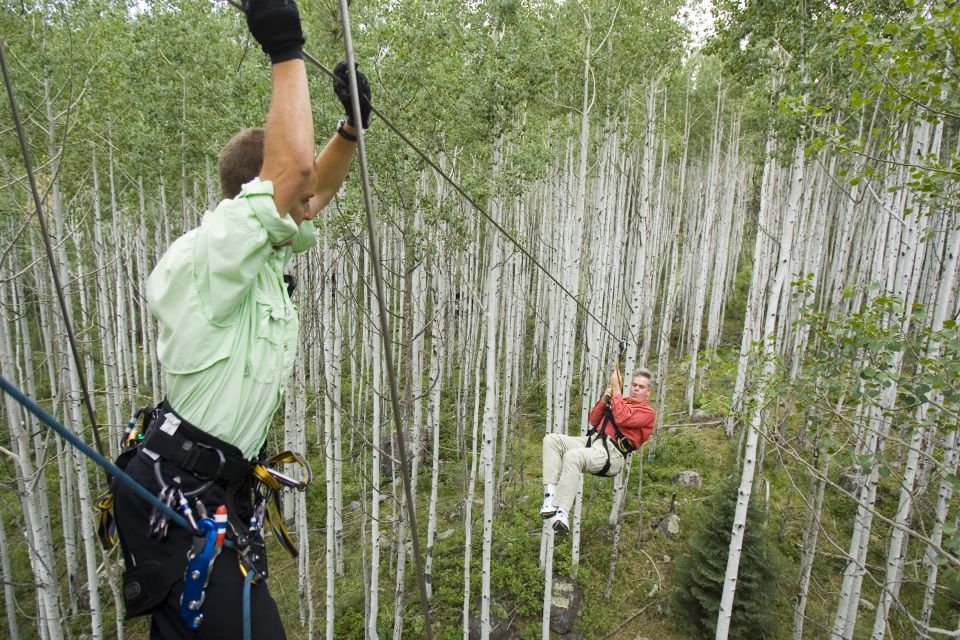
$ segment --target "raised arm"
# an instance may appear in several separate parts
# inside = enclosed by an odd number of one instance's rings
[[[285,216],[296,202],[310,193],[310,180],[314,158],[314,144],[312,115],[305,67],[302,57],[303,38],[298,9],[294,0],[246,0],[244,6],[250,32],[271,58],[271,100],[265,127],[264,156],[259,178],[273,182],[275,204],[281,216]]]
[[[349,170],[351,161],[354,156],[357,145],[356,141],[351,141],[336,132],[327,143],[314,162],[314,179],[313,196],[310,201],[311,210],[316,213],[325,207],[333,198],[339,190]],[[350,135],[355,135],[355,129],[343,123],[343,130]]]
[[[260,173],[261,180],[269,180],[273,183],[275,204],[281,216],[285,216],[296,202],[310,193],[309,181],[312,173],[314,152],[312,115],[303,60],[294,59],[271,65],[272,89],[271,102],[265,127],[263,164]]]
[[[333,89],[344,108],[347,120],[339,122],[337,131],[314,161],[314,175],[313,196],[310,202],[312,212],[316,213],[328,204],[339,190],[346,176],[357,145],[357,124],[352,113],[352,100],[349,88],[348,68],[345,61],[341,61],[334,69]],[[371,92],[369,84],[363,73],[355,68],[361,107],[360,124],[364,129],[368,129],[371,110]]]

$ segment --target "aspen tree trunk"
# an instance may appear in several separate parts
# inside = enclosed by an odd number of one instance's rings
[[[324,461],[326,488],[326,545],[325,550],[326,570],[326,585],[325,590],[326,612],[325,617],[327,640],[334,640],[336,561],[336,508],[335,469],[338,463],[335,454],[335,436],[332,417],[335,410],[332,401],[332,387],[337,383],[334,379],[333,318],[332,287],[333,287],[331,251],[326,238],[324,238],[322,271],[323,275],[322,285],[321,319],[323,330],[323,371],[324,377],[321,395],[324,409]]]
[[[699,258],[693,304],[690,339],[691,343],[688,347],[690,355],[686,388],[687,414],[692,415],[694,407],[694,399],[698,367],[698,361],[707,291],[707,281],[710,271],[709,266],[714,257],[712,252],[717,214],[717,201],[719,197],[720,146],[723,130],[721,115],[722,111],[723,95],[718,82],[716,103],[706,184],[705,210],[700,227]]]
[[[80,552],[77,538],[76,495],[78,487],[76,482],[63,482],[61,486],[61,508],[63,515],[63,528],[69,605],[71,614],[78,615],[79,597]],[[51,389],[59,389],[64,419],[73,422],[71,426],[76,429],[79,423],[73,421],[72,403],[79,400],[79,396],[73,396],[76,387],[71,385],[72,380],[65,370],[73,370],[69,360],[69,345],[64,349],[66,341],[64,323],[71,320],[60,317],[61,311],[54,309],[52,301],[50,314],[54,317],[52,329],[55,333],[56,350],[46,350],[50,358],[56,362],[56,370],[53,374],[59,381],[55,387],[51,384]],[[53,237],[47,239],[53,243],[56,265],[61,283],[69,282],[67,257],[64,242],[65,235],[62,202],[59,181],[55,179],[50,186],[51,212],[53,216]],[[44,89],[48,139],[48,153],[51,159],[51,175],[58,176],[58,154],[48,81],[45,76]],[[61,479],[74,477],[76,459],[70,452],[65,455],[58,455],[58,465]],[[68,291],[63,291],[67,307],[72,315],[72,300]],[[51,289],[55,286],[49,274],[38,275],[38,279],[43,278]],[[66,451],[64,442],[57,442],[58,451]],[[55,300],[56,292],[52,291],[48,300]]]
[[[920,426],[914,430],[907,451],[899,505],[895,516],[888,549],[887,568],[883,589],[876,611],[872,637],[882,640],[886,632],[890,606],[898,597],[902,581],[907,541],[904,532],[912,515],[918,480],[918,469],[924,440],[933,436],[928,427]],[[919,286],[924,249],[930,243],[923,240],[929,218],[921,208],[907,219],[900,251],[906,262],[900,261],[898,268],[898,294],[903,296],[906,309],[910,309]],[[931,150],[927,147],[931,137],[930,123],[923,122],[914,128],[910,162],[914,163]],[[943,281],[951,287],[939,291],[939,302],[930,326],[934,330],[940,330],[947,315],[947,309],[952,293],[952,278]],[[923,426],[930,404],[925,402],[917,410],[917,423]],[[928,359],[934,360],[939,357],[940,344],[931,344],[928,350]],[[911,211],[911,192],[907,192],[906,211]],[[907,321],[904,321],[904,333],[907,329]]]
[[[113,283],[113,305],[110,311],[112,315],[112,328],[115,333],[116,371],[117,375],[116,386],[120,406],[128,403],[129,395],[132,390],[132,384],[128,376],[127,360],[131,357],[132,351],[127,340],[124,307],[123,279],[122,262],[125,256],[123,249],[123,241],[119,228],[119,221],[123,216],[118,206],[117,199],[115,176],[115,165],[111,144],[108,155],[108,183],[109,181],[112,242],[116,257]]]
[[[465,526],[463,614],[462,619],[464,640],[469,640],[470,624],[470,602],[471,568],[473,537],[473,508],[478,466],[478,444],[479,409],[477,405],[479,401],[480,379],[479,371],[482,360],[479,356],[479,346],[476,351],[474,376],[473,378],[475,386],[474,391],[475,403],[472,424],[472,430],[469,479],[466,492],[464,514]]]
[[[330,295],[330,312],[332,347],[332,358],[330,362],[330,386],[327,391],[331,396],[332,409],[334,478],[333,492],[334,496],[334,529],[335,561],[337,575],[343,577],[345,572],[344,556],[343,485],[343,453],[342,420],[343,416],[342,395],[343,320],[338,299],[338,284],[344,280],[342,256],[335,256],[331,266]]]
[[[497,401],[498,391],[497,368],[497,325],[500,293],[501,253],[499,235],[491,234],[491,253],[488,264],[485,300],[486,331],[485,346],[485,374],[486,388],[483,417],[483,438],[481,452],[481,464],[484,482],[483,540],[481,578],[481,638],[485,640],[490,637],[491,562],[492,558],[494,505],[493,500],[496,490],[494,484],[494,461],[497,430]],[[491,215],[496,219],[501,219],[499,202],[495,199],[491,207]],[[498,174],[499,158],[494,159],[494,175]]]
[[[110,309],[109,289],[105,254],[106,246],[104,238],[100,202],[100,188],[96,157],[94,152],[92,160],[93,198],[94,222],[94,247],[96,270],[96,292],[97,316],[100,327],[103,368],[104,394],[109,424],[120,424],[122,419],[119,390],[115,387],[116,373],[116,350],[109,309]],[[108,438],[111,455],[115,458],[119,451],[119,441],[115,438]]]
[[[13,363],[24,363],[18,369],[21,374],[17,379],[21,389],[25,389],[30,398],[38,398],[34,373],[35,368],[31,340],[30,322],[27,313],[20,313],[18,320],[14,325],[14,344],[18,346],[14,350]],[[44,532],[46,540],[53,540],[53,524],[51,520],[51,508],[46,474],[39,474],[32,482],[39,510],[37,516],[40,520],[34,525]],[[29,412],[23,411],[23,417],[26,421],[28,431],[34,433],[33,444],[34,459],[39,468],[48,463],[48,452],[55,439]],[[25,296],[21,282],[15,280],[10,283],[14,295],[12,309],[23,309]],[[18,253],[11,247],[10,264],[18,264]],[[0,299],[8,299],[4,294]],[[45,358],[48,362],[53,358]],[[41,310],[46,305],[40,305]]]
[[[628,231],[636,248],[628,253],[634,261],[632,271],[633,276],[630,303],[629,338],[622,372],[624,387],[628,388],[633,370],[637,363],[638,348],[642,330],[642,359],[641,364],[645,365],[651,337],[651,326],[652,308],[656,302],[656,292],[652,285],[652,275],[648,256],[655,255],[657,240],[656,225],[650,222],[654,195],[654,180],[656,172],[656,130],[658,123],[657,96],[661,74],[651,79],[647,89],[646,110],[646,127],[641,171],[639,181],[639,191],[636,195],[638,214],[635,219],[631,219]],[[629,477],[632,460],[629,456],[624,469],[614,480],[614,491],[609,521],[612,526],[618,521],[618,513],[623,510],[626,488],[625,479]]]
[[[379,606],[380,526],[382,494],[380,490],[381,482],[381,452],[382,448],[381,435],[381,401],[383,385],[382,340],[377,327],[371,322],[368,331],[368,347],[372,355],[371,380],[371,399],[372,403],[371,418],[371,498],[370,541],[371,547],[369,589],[369,607],[366,617],[366,640],[377,640],[379,636],[377,627]],[[377,306],[374,287],[369,287],[368,300],[369,318],[375,317]],[[365,260],[368,277],[372,268],[369,259]]]
[[[440,306],[441,294],[439,290],[437,267],[434,265],[430,279],[431,317],[429,322],[430,330],[431,356],[429,377],[430,383],[428,417],[428,431],[431,435],[432,447],[431,485],[426,550],[425,569],[428,598],[432,598],[433,592],[433,548],[436,534],[437,522],[440,455],[440,413],[441,383],[443,370],[444,348],[443,324],[440,317]]]
[[[146,310],[144,297],[135,293],[144,290],[139,285],[146,282],[147,275],[144,256],[145,252],[147,211],[142,176],[137,178],[140,209],[140,215],[135,222],[135,234],[131,228],[130,241],[135,247],[127,261],[130,288],[132,293],[130,297],[131,305],[139,322],[139,331],[133,330],[132,343],[136,344],[138,337],[141,342],[138,348],[140,368],[134,367],[134,371],[139,373],[139,381],[134,393],[139,394],[141,385],[145,385],[150,381],[149,372],[150,359],[146,357],[142,342],[148,335],[149,314]],[[153,397],[158,397],[158,387],[152,387]],[[134,321],[133,328],[138,325]]]
[[[937,554],[936,547],[940,546],[947,514],[951,502],[953,486],[948,479],[957,473],[959,450],[957,444],[957,430],[951,430],[943,444],[943,470],[935,510],[935,516],[929,544],[924,555],[924,563],[927,573],[923,605],[920,618],[922,627],[928,626],[931,620],[938,576]],[[960,251],[960,229],[955,224],[956,216],[951,216],[951,229],[948,240],[948,247],[943,265],[939,296],[933,323],[934,329],[941,327],[946,314],[952,306],[951,299],[956,279],[957,264]],[[940,345],[931,344],[928,349],[928,357],[936,357],[940,350]],[[921,632],[917,637],[922,638],[931,637]],[[939,401],[939,394],[933,397],[933,403]]]
[[[821,518],[823,502],[830,463],[830,453],[825,454],[821,470],[819,463],[821,451],[819,446],[814,452],[812,467],[820,474],[819,480],[811,473],[808,495],[813,495],[815,490],[814,504],[809,506],[801,542],[802,554],[800,564],[800,577],[794,607],[794,614],[792,636],[793,640],[802,640],[809,587],[821,524]]]
[[[844,571],[837,610],[830,638],[852,639],[858,614],[860,595],[875,507],[877,487],[879,480],[879,465],[873,465],[860,488],[857,513],[848,553],[849,561]],[[872,272],[876,277],[871,280],[882,280],[882,290],[894,291],[898,284],[898,264],[906,261],[899,251],[901,245],[900,226],[888,216],[883,216],[875,250]],[[864,408],[865,418],[862,455],[873,455],[883,446],[891,425],[889,420],[884,414],[893,408],[896,398],[896,384],[891,384],[881,390],[879,400],[874,404]],[[885,208],[889,211],[903,210],[902,194],[895,194],[887,189]],[[899,375],[903,352],[892,355],[888,370],[894,375]],[[902,184],[906,177],[901,170],[887,177],[888,183]],[[902,150],[899,159],[901,166],[905,159]]]
[[[665,420],[666,381],[668,372],[670,339],[676,307],[680,260],[679,256],[680,248],[680,225],[683,218],[686,174],[691,126],[689,107],[689,89],[685,97],[683,138],[678,180],[677,201],[673,211],[670,257],[668,268],[669,275],[667,287],[664,294],[663,311],[659,324],[658,357],[657,369],[655,373],[660,401],[657,413],[662,424]],[[658,428],[654,430],[652,446],[648,446],[648,455],[652,456],[660,437],[662,429]]]
[[[639,212],[635,220],[631,221],[631,231],[636,248],[631,250],[634,261],[630,305],[629,336],[622,374],[624,388],[628,388],[637,359],[642,320],[647,306],[655,293],[647,291],[648,277],[648,237],[651,226],[649,221],[651,210],[652,190],[656,161],[655,131],[657,120],[656,107],[657,79],[651,81],[647,94],[647,124],[644,150],[643,191],[640,195]],[[611,509],[608,519],[611,525],[616,523],[623,508],[622,502],[625,498],[626,486],[625,478],[629,477],[633,457],[628,457],[623,470],[614,478],[614,491]]]
[[[309,515],[306,498],[307,494],[303,491],[297,491],[292,494],[294,505],[293,519],[296,524],[299,553],[297,558],[298,580],[298,592],[300,603],[300,615],[301,627],[306,623],[308,637],[313,637],[316,621],[316,611],[314,605],[309,520]],[[294,412],[295,428],[295,451],[307,452],[306,416],[304,411],[306,403],[306,386],[298,382],[303,379],[304,367],[304,349],[300,348],[298,352],[293,379],[299,381],[295,384],[294,403],[296,408]]]
[[[544,565],[545,583],[543,602],[542,625],[542,631],[541,636],[542,640],[550,640],[550,621],[552,605],[553,564],[555,537],[555,533],[552,528],[548,526],[544,526],[544,531],[543,536],[546,540],[545,560]]]
[[[755,469],[757,444],[764,417],[762,407],[765,391],[759,385],[754,397],[751,420],[747,432],[741,480],[732,531],[723,591],[718,615],[716,640],[726,640],[729,632],[747,512],[751,495]],[[795,145],[789,196],[782,229],[775,278],[768,297],[763,330],[764,367],[764,379],[774,373],[774,358],[777,348],[773,338],[776,332],[782,290],[788,285],[793,236],[803,188],[804,168],[804,141],[801,136]]]
[[[819,274],[824,272],[825,236],[831,221],[827,215],[828,208],[825,202],[827,180],[821,171],[815,173],[816,183],[812,205],[808,210],[808,225],[804,237],[806,238],[802,265],[795,271],[803,276],[810,274],[810,278],[807,282],[807,289],[799,297],[794,306],[796,316],[798,316],[804,305],[813,305],[820,282]],[[809,323],[799,323],[794,336],[791,357],[790,379],[794,381],[800,370],[807,344],[809,329]],[[836,164],[835,156],[831,161],[827,173],[832,174]]]
[[[904,530],[908,525],[913,512],[917,475],[923,441],[929,432],[926,427],[918,427],[913,432],[908,448],[901,488],[899,504],[891,531],[883,591],[877,606],[872,635],[873,640],[883,640],[886,630],[890,607],[899,594],[902,578],[907,541]],[[922,241],[930,217],[925,215],[918,219],[919,211],[910,217],[908,228],[909,237],[906,242],[914,246],[920,246],[914,258],[911,273],[904,272],[904,278],[909,278],[909,286],[914,292],[917,286],[919,267],[923,260],[923,248],[927,243]],[[946,314],[946,303],[942,309],[938,306],[932,325],[934,330],[941,330]],[[929,405],[918,407],[918,424],[922,425]],[[928,357],[935,358],[939,355],[939,345],[931,345],[933,352],[928,351]],[[912,306],[912,295],[908,294],[904,307],[908,309]],[[940,291],[948,302],[952,290]],[[920,128],[929,128],[929,123],[923,123]]]
[[[463,623],[463,640],[469,640],[470,626],[470,613],[471,567],[473,539],[473,509],[479,457],[478,453],[480,414],[480,371],[483,360],[480,356],[481,350],[479,333],[484,319],[478,309],[469,315],[470,325],[470,339],[468,345],[472,352],[465,357],[463,362],[474,362],[473,376],[474,386],[473,394],[474,402],[473,410],[469,476],[466,483],[464,518],[465,525],[464,562]],[[463,367],[465,385],[469,384],[469,367]]]
[[[427,294],[426,289],[425,270],[421,260],[414,257],[413,230],[422,228],[420,208],[416,207],[413,213],[412,226],[408,226],[407,231],[404,235],[404,258],[406,274],[404,285],[409,296],[404,298],[408,311],[407,320],[407,344],[408,348],[406,384],[409,421],[411,464],[411,495],[416,496],[418,472],[424,449],[423,434],[423,371],[424,329],[426,312],[425,299]]]
[[[16,481],[25,523],[25,536],[29,551],[28,555],[35,582],[38,611],[37,629],[41,637],[59,640],[63,638],[63,613],[61,608],[59,587],[52,539],[39,524],[42,520],[36,496],[26,479],[34,477],[36,471],[31,457],[29,437],[23,427],[20,414],[12,400],[6,398],[4,403],[9,434],[13,451],[13,460],[17,467]],[[11,348],[6,318],[0,316],[3,328],[0,332],[0,373],[9,380],[15,379],[14,363],[11,358]],[[0,298],[7,299],[4,283],[0,278]]]
[[[102,615],[99,592],[92,506],[86,462],[77,449],[71,448],[73,467],[71,471],[75,473],[80,521],[79,529],[83,545],[91,619],[91,630],[95,640],[103,638]],[[57,265],[62,283],[69,282],[69,264],[66,253],[64,213],[59,183],[55,178],[51,186],[55,235],[53,239],[57,247]],[[81,394],[79,373],[78,369],[82,364],[66,357],[68,383],[65,394],[67,409],[66,415],[77,434],[82,436],[83,417],[80,410]],[[51,175],[58,176],[59,157],[55,135],[56,128],[46,76],[44,82],[45,103],[48,131],[48,140],[51,163]],[[63,293],[68,311],[73,309],[72,296],[68,288]],[[62,327],[71,322],[71,318],[66,316],[58,326]],[[63,348],[62,353],[70,353],[69,348]],[[65,331],[62,339],[66,342]]]
[[[6,535],[6,526],[3,517],[2,510],[0,510],[0,578],[3,582],[4,588],[4,600],[7,619],[7,627],[10,640],[19,640],[20,635],[16,616],[17,610],[10,559],[8,552],[9,548]],[[11,401],[6,398],[5,403]]]
[[[405,600],[406,595],[405,586],[408,551],[408,535],[416,535],[417,531],[409,531],[409,522],[406,516],[405,496],[403,492],[397,441],[400,433],[394,433],[391,440],[392,444],[391,451],[393,457],[392,472],[393,476],[395,539],[395,556],[396,560],[394,594],[393,639],[398,640],[402,637]],[[399,310],[404,309],[409,293],[405,288],[406,284],[402,272],[399,268],[395,277],[397,281],[392,288],[394,292],[393,308]],[[384,253],[386,262],[394,261],[399,265],[403,264],[403,254],[402,239],[396,236],[388,236],[391,242],[385,243],[390,249]],[[394,344],[405,344],[407,328],[403,322],[395,322],[394,327]],[[400,350],[395,365],[397,371],[404,371],[409,357],[409,350]],[[405,407],[409,407],[409,382],[404,387],[404,400],[401,404],[401,410],[406,411]],[[409,434],[409,419],[403,421],[405,431]]]
[[[744,395],[746,387],[750,356],[762,316],[762,301],[767,285],[769,263],[767,258],[770,241],[767,236],[772,227],[773,215],[774,186],[777,180],[777,165],[774,155],[776,140],[772,132],[768,132],[765,148],[763,173],[761,183],[760,204],[753,253],[753,268],[744,321],[736,380],[732,396],[730,417],[726,421],[726,435],[731,438],[737,420],[736,415],[744,413]]]
[[[736,177],[739,161],[740,121],[743,110],[739,110],[731,123],[730,141],[724,161],[723,197],[719,198],[720,206],[717,219],[718,227],[709,244],[717,246],[713,258],[713,263],[709,311],[707,315],[707,330],[706,349],[715,350],[718,346],[722,328],[723,315],[729,281],[727,275],[729,271],[734,271],[736,264],[735,260],[736,252],[731,252],[732,238],[735,232],[734,223],[734,199],[736,191]],[[718,178],[717,186],[719,190],[721,182]]]

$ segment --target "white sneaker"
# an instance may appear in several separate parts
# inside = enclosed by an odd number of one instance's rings
[[[558,508],[552,504],[554,496],[551,494],[544,494],[544,501],[540,511],[540,514],[543,519],[550,519],[556,515]]]
[[[552,526],[555,532],[562,534],[566,534],[570,531],[568,515],[569,514],[558,508],[552,520]]]

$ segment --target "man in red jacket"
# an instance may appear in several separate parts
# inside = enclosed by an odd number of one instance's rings
[[[656,415],[648,401],[652,375],[647,369],[636,369],[632,375],[629,396],[622,396],[618,370],[611,375],[611,383],[589,414],[589,423],[593,428],[586,435],[574,436],[552,433],[543,438],[543,478],[545,494],[540,513],[544,519],[551,519],[554,531],[565,533],[569,531],[569,515],[584,472],[605,476],[615,476],[624,466],[626,455],[642,446],[653,431]]]

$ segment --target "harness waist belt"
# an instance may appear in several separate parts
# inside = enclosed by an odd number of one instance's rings
[[[612,444],[625,456],[638,449],[633,442],[624,436],[620,438],[616,435],[606,433],[606,427],[604,424],[603,430],[598,432],[598,436],[599,436],[607,440]]]
[[[158,417],[161,421],[166,413],[173,413],[180,421],[175,433],[170,434],[159,428],[161,422],[151,425],[141,445],[154,452],[164,459],[178,466],[185,471],[196,474],[207,479],[222,479],[229,484],[240,483],[252,474],[253,464],[244,459],[239,449],[207,433],[188,422],[176,413],[165,400],[161,406],[161,412]]]

